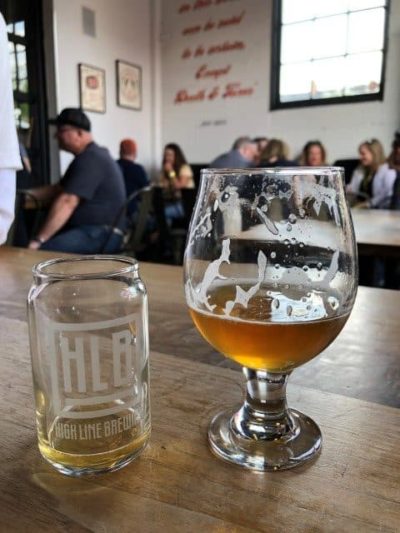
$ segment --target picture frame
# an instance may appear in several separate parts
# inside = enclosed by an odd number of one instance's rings
[[[105,71],[104,69],[81,63],[78,64],[80,106],[83,110],[99,113],[106,113],[106,100]]]
[[[142,68],[139,66],[123,60],[116,60],[116,71],[117,93],[117,104],[118,106],[133,110],[142,110]]]

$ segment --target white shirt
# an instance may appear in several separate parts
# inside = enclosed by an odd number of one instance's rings
[[[15,171],[22,168],[21,160],[20,156],[15,124],[9,53],[6,25],[3,17],[0,12],[0,244],[5,242],[8,231],[14,217],[15,195]]]
[[[393,192],[394,183],[396,179],[396,171],[388,167],[390,166],[386,163],[379,166],[373,178],[372,187],[372,198],[369,200],[372,207],[384,209],[389,207]],[[357,167],[353,173],[351,181],[348,187],[349,191],[357,194],[360,189],[361,183],[364,177],[364,173],[360,167]]]

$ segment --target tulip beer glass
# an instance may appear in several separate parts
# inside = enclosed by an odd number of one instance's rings
[[[208,434],[212,451],[224,459],[254,470],[275,470],[292,468],[313,458],[320,451],[322,439],[319,428],[310,418],[296,410],[287,408],[285,390],[288,377],[293,370],[319,354],[335,339],[347,321],[355,299],[357,287],[357,261],[354,234],[343,186],[343,172],[342,168],[323,167],[319,168],[299,168],[202,170],[202,179],[188,238],[184,261],[186,298],[193,321],[204,338],[221,353],[242,365],[247,382],[246,398],[243,405],[217,414],[211,423]]]
[[[39,447],[43,457],[64,474],[76,476],[118,469],[133,460],[146,446],[150,433],[148,354],[147,295],[139,276],[137,262],[129,258],[106,256],[82,256],[77,258],[55,259],[41,263],[33,268],[34,282],[28,297],[29,325]]]

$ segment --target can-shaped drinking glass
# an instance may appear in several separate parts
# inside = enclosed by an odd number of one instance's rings
[[[62,473],[76,476],[115,470],[127,464],[140,454],[148,442],[150,431],[148,313],[146,289],[139,276],[138,263],[130,258],[118,256],[82,256],[74,258],[62,258],[45,261],[33,267],[34,282],[28,297],[29,327],[39,449],[44,458]]]

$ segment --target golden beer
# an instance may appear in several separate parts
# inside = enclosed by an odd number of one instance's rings
[[[117,413],[93,418],[74,418],[66,416],[57,417],[47,432],[46,423],[44,395],[37,391],[37,418],[39,449],[43,456],[52,463],[59,464],[68,469],[84,469],[105,470],[112,469],[125,460],[130,460],[141,451],[148,441],[150,434],[150,420],[139,420],[133,409],[124,409]],[[75,410],[73,414],[77,414],[80,410]]]
[[[209,302],[215,306],[212,313],[190,309],[191,316],[196,326],[205,339],[214,347],[226,356],[249,368],[278,372],[290,370],[310,360],[326,348],[336,337],[343,327],[347,320],[348,314],[312,320],[303,319],[297,321],[296,316],[280,313],[278,320],[274,317],[274,299],[258,295],[254,296],[249,302],[247,308],[236,304],[229,317],[222,313],[227,300],[235,293],[235,286],[224,286],[216,289],[210,293]],[[321,317],[326,313],[322,300],[314,309],[314,314]],[[290,300],[294,309],[296,301]]]
[[[129,258],[80,256],[79,258],[55,259],[34,266],[34,281],[28,299],[32,366],[35,396],[38,443],[41,454],[60,472],[74,476],[115,470],[129,463],[143,450],[150,436],[150,412],[148,355],[147,294],[139,277],[137,262]]]

